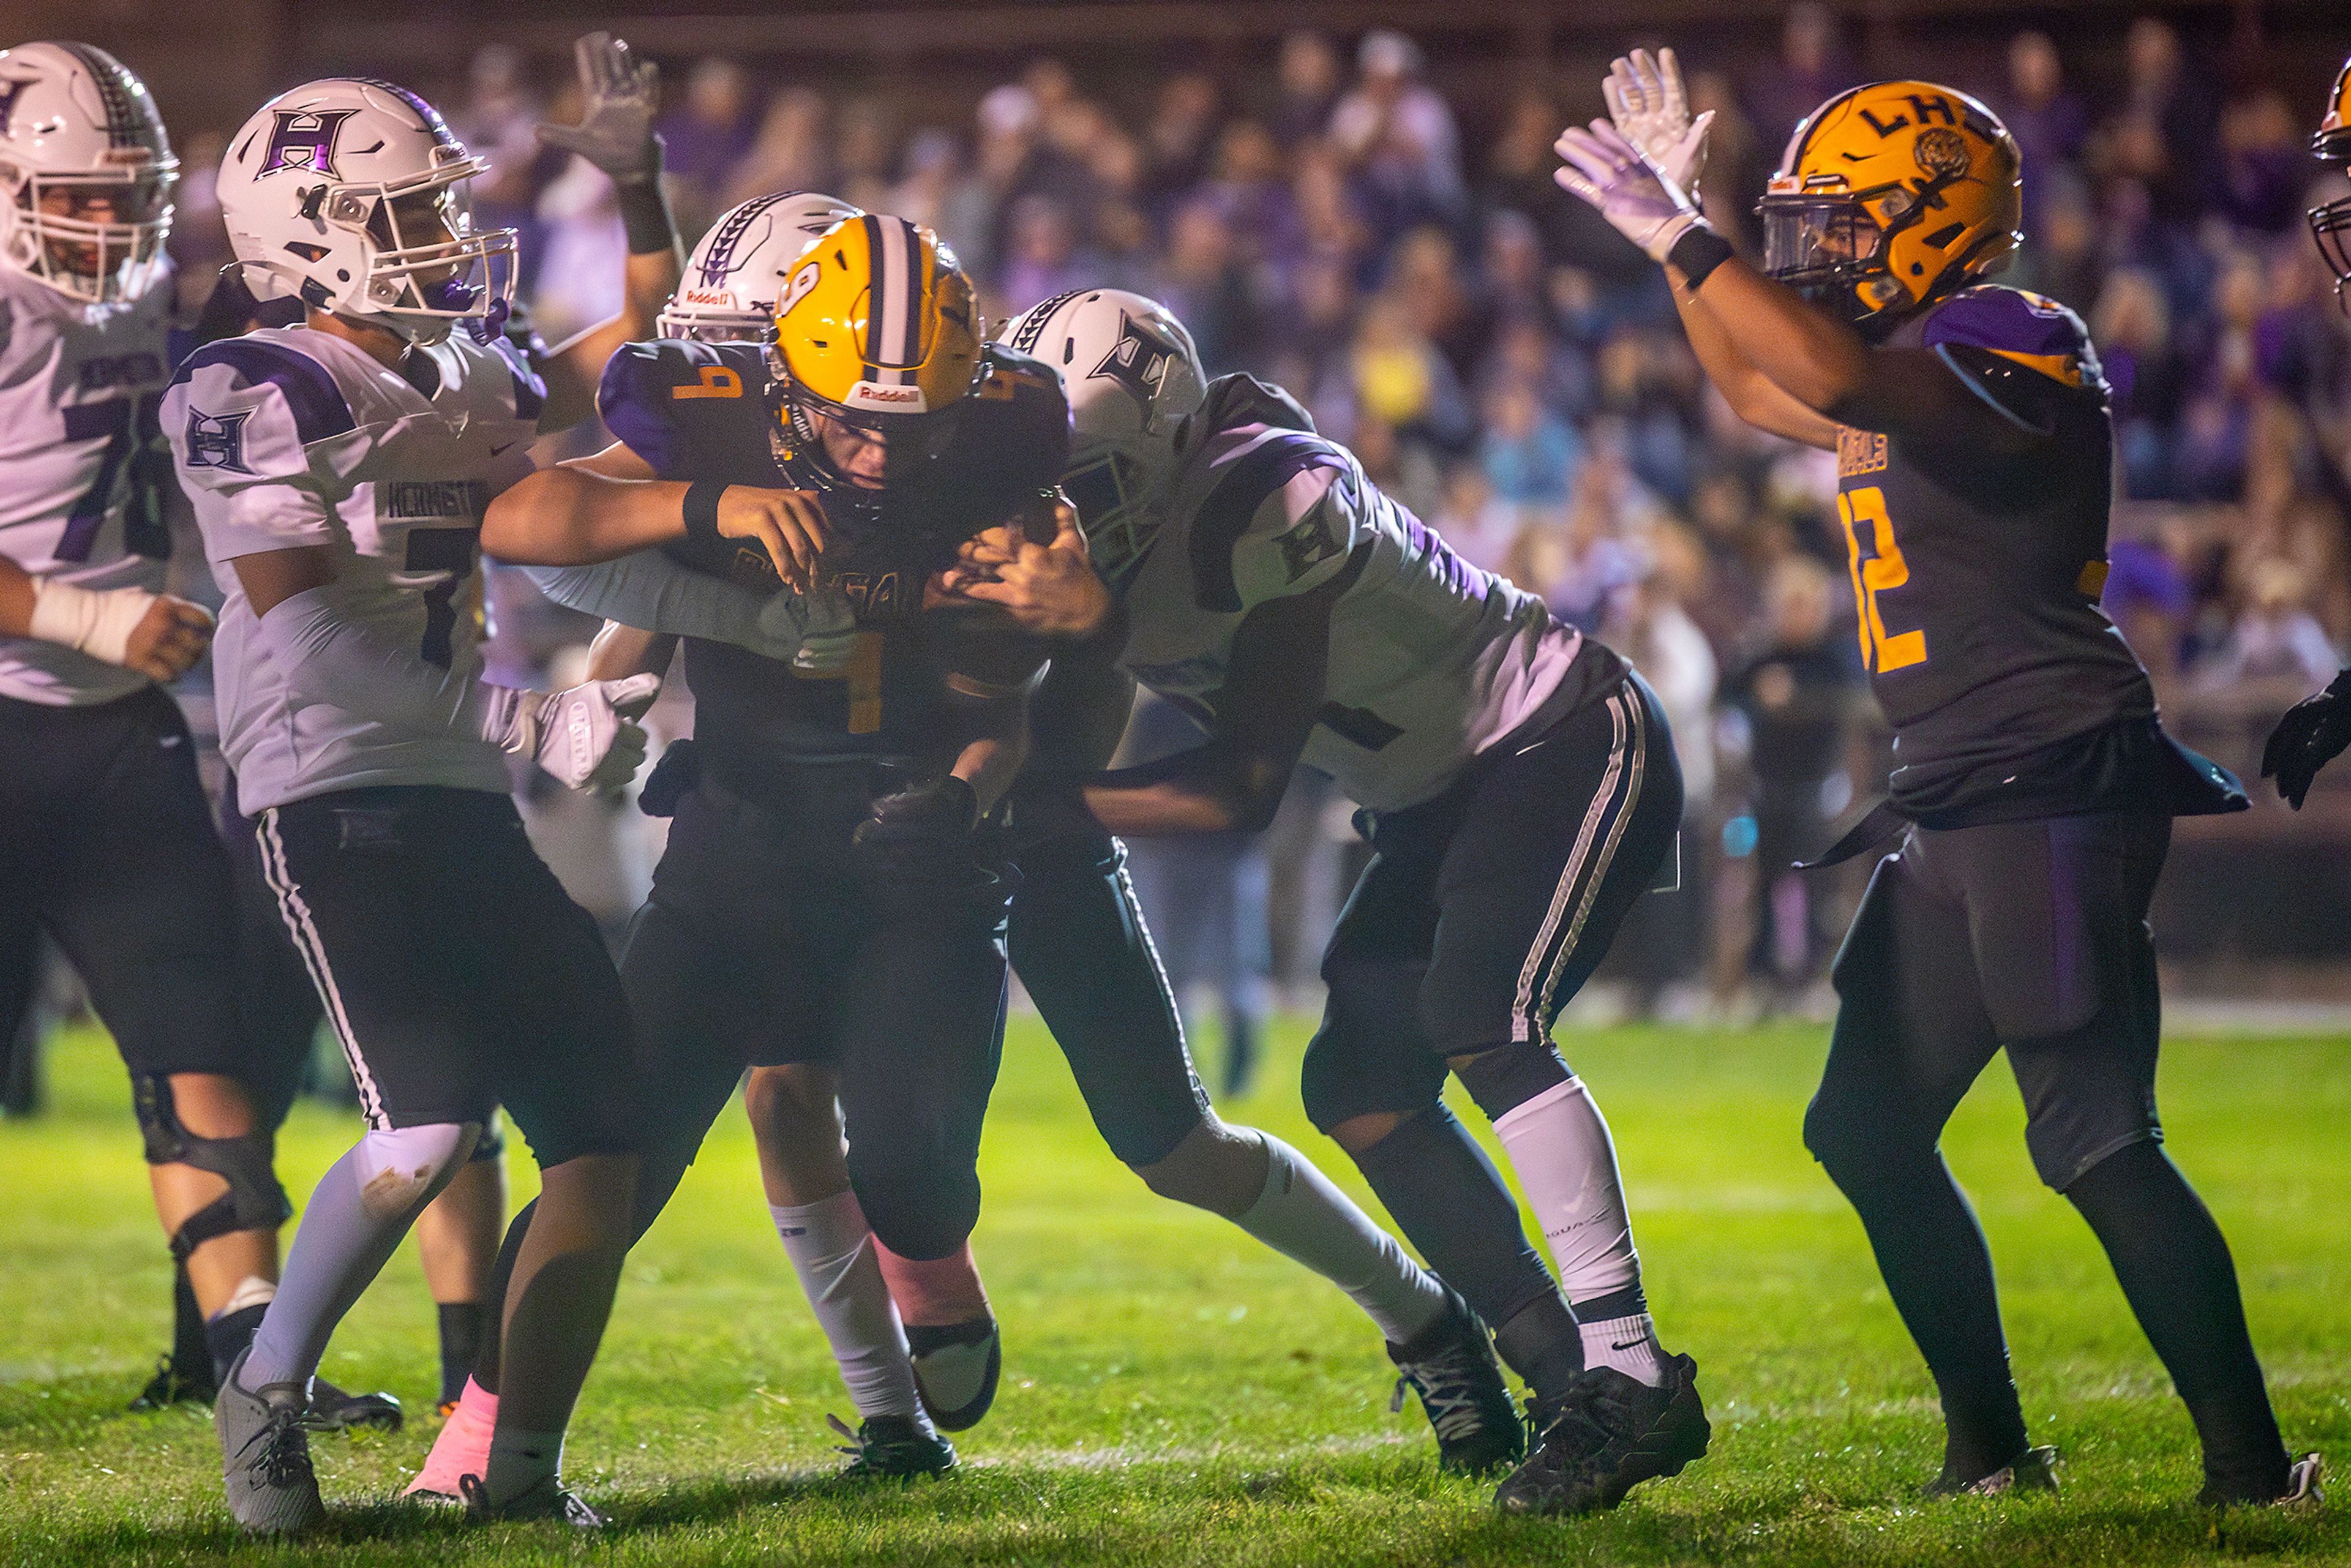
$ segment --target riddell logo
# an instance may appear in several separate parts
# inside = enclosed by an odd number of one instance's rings
[[[731,291],[688,288],[684,296],[689,304],[733,308],[737,302]]]
[[[910,386],[888,386],[862,381],[852,391],[846,402],[852,406],[878,405],[892,408],[911,408],[917,412],[923,412],[926,402],[921,388]]]

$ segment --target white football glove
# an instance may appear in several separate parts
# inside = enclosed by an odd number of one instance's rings
[[[511,753],[528,755],[555,778],[572,789],[614,790],[628,783],[648,751],[645,733],[636,721],[649,709],[660,692],[661,677],[645,673],[615,681],[592,681],[549,695],[524,692],[495,693],[485,717],[484,735]]]
[[[1656,262],[1663,265],[1675,242],[1700,217],[1680,187],[1667,180],[1636,147],[1606,120],[1594,120],[1589,131],[1572,127],[1564,131],[1554,148],[1567,165],[1553,173],[1558,184],[1593,206],[1614,227]]]
[[[1667,47],[1654,57],[1644,48],[1614,59],[1602,88],[1615,128],[1694,203],[1706,159],[1708,136],[1714,118],[1713,110],[1692,120],[1675,50]]]
[[[760,613],[761,632],[780,638],[788,635],[798,643],[789,661],[793,669],[806,675],[836,675],[846,667],[856,643],[857,631],[853,608],[837,588],[823,584],[808,595],[788,591],[774,595]]]

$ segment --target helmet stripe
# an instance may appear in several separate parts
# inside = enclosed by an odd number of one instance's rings
[[[927,297],[924,274],[925,260],[918,230],[910,221],[893,218],[893,224],[899,231],[904,252],[905,309],[901,362],[909,368],[904,379],[906,383],[914,383],[923,357],[921,340],[924,312],[921,306]]]
[[[76,59],[91,78],[99,98],[106,122],[106,132],[112,148],[128,148],[146,145],[139,134],[139,121],[120,79],[124,68],[97,49],[78,43],[62,42],[57,46]]]
[[[884,219],[870,214],[862,221],[867,237],[869,292],[864,351],[867,379],[887,383],[890,378],[882,367],[890,345],[893,347],[903,329],[891,319],[893,270],[885,265],[883,257],[889,241]]]
[[[1009,346],[1020,352],[1032,353],[1052,317],[1080,295],[1084,290],[1070,290],[1032,308],[1023,319]]]

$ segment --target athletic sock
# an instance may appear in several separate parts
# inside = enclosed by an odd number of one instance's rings
[[[919,1403],[905,1335],[875,1257],[876,1243],[854,1194],[846,1191],[805,1206],[771,1206],[769,1211],[861,1416],[894,1416],[914,1417],[918,1427],[927,1426]]]
[[[1943,1475],[1955,1481],[1972,1481],[2014,1461],[2030,1445],[2009,1361],[1988,1249],[1975,1214],[1938,1149],[1928,1148],[1923,1157],[1882,1146],[1855,1153],[1836,1151],[1823,1164],[1864,1223],[1887,1291],[1937,1384],[1948,1433]]]
[[[1641,1277],[1612,1139],[1606,1124],[1582,1082],[1571,1076],[1495,1116],[1492,1124],[1545,1236],[1563,1291],[1572,1302],[1637,1287]]]
[[[522,1431],[501,1423],[492,1437],[484,1487],[492,1506],[501,1506],[525,1494],[542,1482],[559,1478],[565,1433]]]
[[[197,1301],[183,1258],[174,1260],[173,1332],[171,1365],[184,1379],[192,1379],[198,1369],[211,1364],[216,1382],[225,1365],[212,1352],[206,1319]]]
[[[1459,1292],[1481,1319],[1499,1331],[1534,1301],[1558,1297],[1556,1285],[1520,1228],[1517,1202],[1490,1161],[1446,1107],[1439,1103],[1408,1117],[1377,1143],[1351,1156],[1403,1234],[1436,1276]],[[1572,1319],[1562,1301],[1557,1314],[1571,1344],[1574,1343]],[[1506,1353],[1505,1359],[1525,1377],[1526,1367]]]
[[[992,1310],[967,1240],[956,1251],[939,1259],[913,1260],[892,1251],[876,1238],[873,1242],[874,1255],[892,1300],[906,1326],[958,1327],[980,1321],[993,1322]]]
[[[1558,1396],[1584,1369],[1584,1348],[1574,1314],[1555,1289],[1547,1289],[1495,1329],[1494,1341],[1498,1354],[1524,1381],[1539,1401]]]
[[[252,1341],[275,1293],[275,1282],[248,1275],[217,1313],[203,1323],[203,1335],[216,1383],[225,1377],[228,1367]]]
[[[2090,1224],[2107,1254],[2132,1310],[2189,1409],[2201,1441],[2206,1476],[2215,1494],[2263,1501],[2284,1494],[2291,1467],[2249,1336],[2236,1272],[2225,1239],[2207,1208],[2158,1143],[2148,1140],[2126,1146],[2084,1172],[2064,1193]]]
[[[448,1406],[460,1398],[478,1353],[488,1315],[482,1302],[441,1302],[437,1306],[441,1374],[440,1405]]]
[[[1443,1285],[1406,1256],[1395,1240],[1380,1228],[1315,1166],[1283,1141],[1259,1131],[1269,1161],[1266,1184],[1257,1201],[1233,1221],[1257,1240],[1329,1280],[1366,1312],[1390,1343],[1408,1344],[1445,1315],[1448,1305]]]

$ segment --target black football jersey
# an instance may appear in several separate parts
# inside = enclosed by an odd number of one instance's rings
[[[2179,751],[2162,736],[2147,674],[2099,602],[2105,579],[2113,448],[2106,383],[2083,322],[2063,304],[2022,290],[1984,285],[1958,293],[1897,329],[1889,345],[1929,350],[2029,440],[1996,449],[1928,434],[1891,434],[1848,427],[1840,433],[1838,513],[1847,538],[1863,662],[1896,737],[1891,796],[1907,816],[1943,826],[2134,805],[2224,810],[2210,765]],[[2197,779],[2214,782],[2213,800],[2199,802]]]
[[[684,672],[697,706],[696,736],[706,763],[748,789],[760,768],[814,761],[867,758],[933,766],[945,736],[949,676],[977,661],[999,672],[1008,658],[1003,632],[974,630],[968,612],[923,612],[924,585],[966,538],[1014,515],[1055,484],[1069,452],[1070,414],[1057,375],[1031,358],[989,344],[984,379],[961,409],[947,449],[869,501],[837,488],[824,492],[829,536],[820,570],[853,606],[861,635],[845,670],[816,677],[732,644],[687,638]],[[807,488],[763,345],[662,340],[624,346],[606,366],[599,406],[609,430],[665,478]],[[775,591],[781,585],[763,550],[727,540],[715,555],[676,548],[684,564]]]

